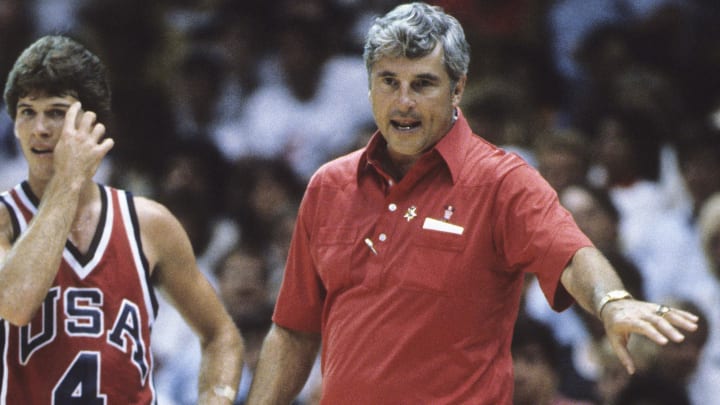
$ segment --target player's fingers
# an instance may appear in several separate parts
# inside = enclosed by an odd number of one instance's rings
[[[106,129],[106,127],[101,123],[97,123],[93,128],[91,134],[92,138],[96,140],[97,141],[99,141],[105,133]]]
[[[92,128],[96,121],[96,114],[91,111],[85,111],[80,114],[80,119],[81,117],[80,123],[78,129],[84,131],[91,132],[91,128]]]
[[[112,148],[114,145],[114,140],[111,138],[107,138],[102,140],[99,145],[101,152],[103,156],[107,154]]]
[[[80,110],[81,106],[80,102],[74,102],[66,112],[65,119],[63,126],[63,133],[73,133],[76,127],[77,127],[76,122],[78,118],[78,113]]]

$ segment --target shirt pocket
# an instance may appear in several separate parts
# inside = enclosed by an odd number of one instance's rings
[[[409,289],[443,295],[450,295],[451,288],[449,284],[450,272],[459,271],[463,266],[463,253],[465,249],[467,240],[465,236],[434,231],[423,230],[420,234],[415,237],[411,242],[407,261],[400,274],[400,288]]]
[[[316,265],[320,276],[327,291],[329,292],[348,287],[350,284],[350,266],[353,248],[357,241],[357,232],[355,228],[327,226],[319,228],[315,250]]]

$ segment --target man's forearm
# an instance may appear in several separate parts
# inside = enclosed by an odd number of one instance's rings
[[[243,344],[239,332],[234,327],[226,331],[219,337],[210,342],[202,348],[202,361],[200,370],[198,387],[199,391],[199,404],[207,405],[214,404],[233,404],[236,396],[242,368]]]
[[[561,279],[562,284],[579,304],[590,313],[597,314],[598,305],[602,299],[609,291],[624,289],[622,282],[612,266],[597,248],[587,247],[579,250],[575,254],[563,273]]]
[[[312,367],[320,345],[320,335],[294,332],[274,324],[264,342],[257,368],[255,371],[248,399],[248,405],[274,404],[290,404],[304,386]]]
[[[66,241],[77,209],[79,197],[77,191],[68,189],[65,184],[54,178],[48,185],[37,213],[26,231],[20,236],[11,249],[2,259],[2,268],[0,276],[0,283],[4,287],[0,298],[0,317],[18,325],[23,325],[29,321],[44,299],[57,273]]]

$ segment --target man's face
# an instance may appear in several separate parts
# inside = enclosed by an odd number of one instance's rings
[[[557,387],[557,374],[543,352],[542,347],[538,344],[534,343],[530,343],[522,347],[513,349],[512,353],[514,374],[515,388],[513,392],[513,403],[517,405],[535,404],[542,398],[552,397]]]
[[[41,93],[32,93],[18,100],[16,116],[14,122],[15,135],[19,140],[21,148],[30,168],[31,176],[49,177],[52,173],[53,152],[62,132],[66,113],[72,104],[78,100],[72,96],[51,96]]]
[[[560,192],[560,200],[563,206],[569,211],[580,228],[593,242],[601,251],[606,251],[614,249],[617,245],[617,226],[610,213],[605,210],[592,194],[580,187],[575,186],[571,186]]]
[[[229,256],[223,264],[223,270],[219,278],[219,292],[221,298],[236,322],[246,321],[261,312],[268,304],[267,288],[261,274],[265,271],[261,259],[240,253],[235,253]]]
[[[448,132],[451,126],[454,110],[460,102],[465,83],[465,76],[452,89],[450,78],[443,64],[444,50],[439,44],[431,53],[421,58],[414,59],[385,57],[377,61],[372,68],[370,84],[370,100],[377,125],[388,144],[388,152],[393,160],[406,162],[415,160]]]

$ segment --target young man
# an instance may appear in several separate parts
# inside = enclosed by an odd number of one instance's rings
[[[282,288],[274,311],[274,324],[265,341],[250,393],[249,404],[288,404],[302,387],[322,341],[322,404],[511,404],[513,384],[510,345],[525,273],[536,273],[550,304],[559,311],[575,301],[601,317],[616,353],[631,373],[635,369],[625,346],[630,333],[640,333],[660,344],[684,339],[678,328],[695,330],[695,315],[630,298],[612,267],[579,230],[566,210],[562,209],[552,188],[526,162],[474,136],[458,106],[465,86],[469,56],[464,34],[457,20],[436,7],[415,3],[402,5],[375,21],[368,34],[364,55],[369,74],[371,103],[378,129],[367,147],[325,165],[313,176],[300,208]]]
[[[92,181],[97,168],[115,142],[104,137],[106,120],[110,112],[110,89],[105,68],[97,57],[77,42],[63,36],[50,36],[39,39],[21,54],[9,76],[4,95],[20,146],[28,165],[28,179],[0,196],[0,345],[2,352],[0,404],[151,404],[156,402],[152,379],[153,361],[150,350],[150,331],[158,308],[153,287],[159,287],[201,337],[203,357],[199,382],[201,404],[231,404],[238,384],[242,357],[241,336],[208,282],[198,271],[189,239],[177,219],[160,204]]]

